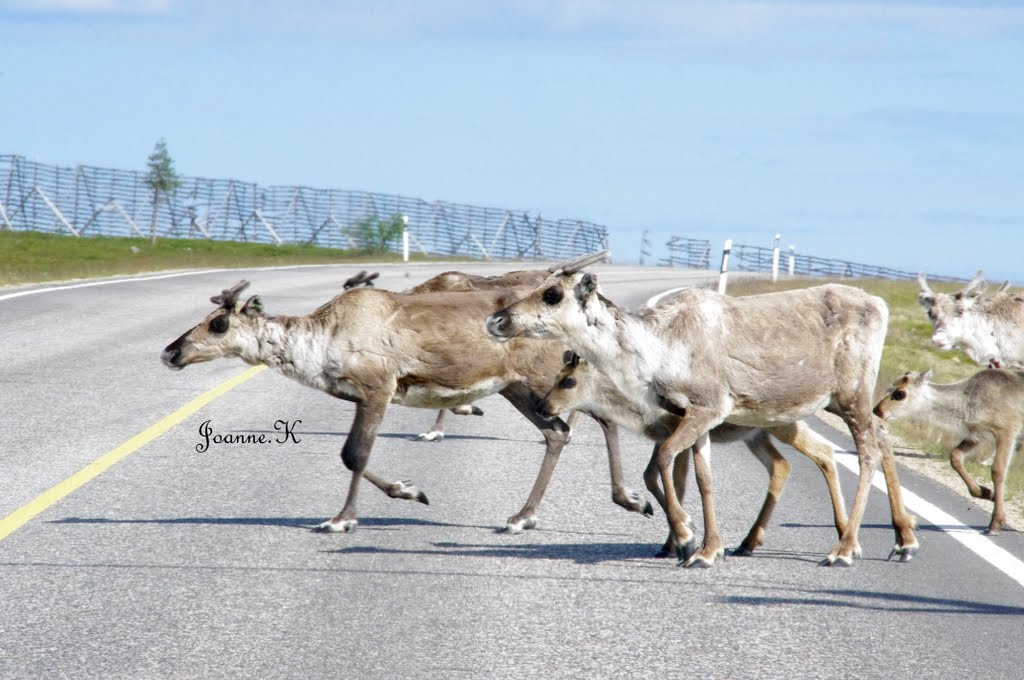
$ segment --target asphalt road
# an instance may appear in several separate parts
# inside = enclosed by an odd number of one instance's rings
[[[482,400],[485,417],[452,417],[442,444],[411,440],[432,422],[433,412],[393,406],[386,418],[369,465],[389,478],[414,480],[430,497],[430,506],[389,499],[366,483],[360,493],[360,527],[352,534],[324,535],[308,529],[339,510],[349,479],[337,456],[351,422],[353,407],[264,370],[160,433],[149,428],[247,367],[233,359],[171,372],[158,361],[163,347],[212,310],[207,298],[245,276],[270,313],[306,313],[335,293],[353,268],[329,266],[255,271],[200,273],[46,290],[41,287],[0,290],[0,527],[11,528],[28,504],[40,511],[0,540],[0,678],[426,678],[693,677],[723,678],[1020,677],[1024,605],[1024,536],[1010,531],[994,539],[975,538],[989,514],[928,480],[902,469],[904,487],[967,526],[959,529],[920,515],[920,554],[908,564],[885,561],[893,540],[884,493],[873,490],[861,535],[864,557],[848,570],[816,566],[836,541],[825,486],[812,463],[783,447],[794,469],[763,546],[752,558],[729,557],[709,570],[686,570],[652,557],[666,535],[664,517],[644,518],[611,504],[603,440],[596,425],[582,420],[540,508],[540,527],[516,536],[495,532],[524,502],[541,460],[538,433],[499,396]],[[716,506],[726,545],[736,546],[755,517],[768,479],[742,444],[715,447]],[[687,272],[597,266],[607,296],[632,307],[658,291],[688,283]],[[626,483],[639,490],[650,446],[635,435],[624,433]],[[438,266],[381,267],[381,287],[404,289],[443,269]],[[74,491],[61,483],[107,453],[130,450],[128,455]],[[217,434],[267,434],[268,444],[214,444],[202,453],[200,427],[206,420]],[[1003,548],[1001,569],[958,540]],[[845,449],[849,438],[816,421],[813,426]],[[295,436],[282,443],[276,422],[295,423]],[[852,500],[854,474],[841,470],[847,501]],[[685,505],[700,520],[695,486]],[[478,265],[467,270],[494,273],[502,267]]]

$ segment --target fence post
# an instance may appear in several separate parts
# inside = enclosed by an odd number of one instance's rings
[[[794,253],[795,249],[795,245],[789,245],[788,273],[790,277],[794,276],[795,270],[795,255]]]
[[[728,266],[728,261],[732,246],[732,239],[727,239],[724,243],[720,274],[718,285],[718,293],[724,295],[726,290]]]
[[[407,215],[402,215],[403,225],[403,231],[402,235],[403,245],[403,262],[408,262],[409,258],[409,243],[408,222],[409,220]]]
[[[781,238],[780,234],[776,233],[774,236],[774,243],[772,253],[772,282],[776,283],[778,279],[779,261],[780,250],[779,249],[779,242]]]

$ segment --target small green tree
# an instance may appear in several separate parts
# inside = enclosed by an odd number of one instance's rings
[[[354,240],[358,248],[366,253],[379,254],[388,252],[401,241],[403,230],[405,225],[401,214],[396,213],[388,218],[381,218],[374,214],[362,218],[343,230],[345,234]]]
[[[162,199],[173,194],[182,183],[176,172],[164,138],[160,138],[155,145],[153,152],[149,155],[147,164],[148,170],[144,180],[152,192],[152,210],[150,230],[151,234],[151,244],[155,246],[157,238],[157,220],[159,203]]]

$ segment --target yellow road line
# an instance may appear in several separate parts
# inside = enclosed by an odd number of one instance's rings
[[[89,464],[0,520],[0,542],[32,519],[59,501],[104,472],[112,466],[168,431],[209,403],[263,371],[267,366],[252,367],[202,394],[151,426]]]

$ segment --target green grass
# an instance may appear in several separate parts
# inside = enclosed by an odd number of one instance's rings
[[[0,234],[0,285],[20,284],[79,278],[130,274],[171,269],[219,268],[348,262],[401,262],[400,256],[393,253],[371,255],[359,252],[298,244],[281,245],[181,239],[161,239],[152,247],[148,239],[108,237],[77,238],[72,236],[2,230]],[[411,259],[422,261],[425,257],[417,256]]]
[[[876,399],[898,377],[908,370],[933,369],[933,381],[941,383],[954,382],[970,377],[981,368],[960,351],[942,351],[930,344],[931,325],[924,310],[918,303],[918,285],[916,281],[860,280],[834,280],[856,286],[884,299],[889,307],[889,325],[879,375]],[[949,466],[949,453],[958,442],[954,436],[927,423],[900,421],[890,423],[890,430],[901,445],[933,455],[936,465]],[[826,283],[828,279],[792,279],[773,284],[769,281],[747,279],[729,283],[728,294],[738,296],[804,287]],[[1008,498],[1024,497],[1024,464],[1017,455],[1007,474],[1006,489]],[[974,478],[984,485],[991,486],[990,468],[971,460],[965,461],[967,468]],[[930,286],[938,292],[952,292],[961,288],[963,284],[934,284]],[[994,447],[982,445],[976,459],[988,458]]]

